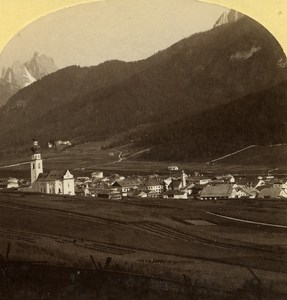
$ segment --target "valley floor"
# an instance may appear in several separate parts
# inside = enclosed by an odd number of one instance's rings
[[[37,261],[45,261],[52,265],[88,268],[93,268],[90,256],[103,265],[108,256],[112,259],[110,268],[118,270],[128,270],[134,273],[181,281],[184,273],[191,282],[227,293],[233,293],[251,286],[257,289],[265,289],[276,294],[276,299],[285,298],[287,293],[287,236],[286,201],[272,200],[225,200],[214,202],[190,200],[147,199],[143,200],[127,199],[120,201],[104,200],[86,197],[75,197],[3,192],[0,196],[0,254],[5,255],[9,244],[9,260]],[[280,228],[236,221],[242,219],[257,222],[284,225]],[[222,219],[221,215],[231,217]]]

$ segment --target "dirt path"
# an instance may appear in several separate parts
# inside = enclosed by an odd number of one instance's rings
[[[28,162],[24,162],[12,164],[8,165],[0,166],[0,169],[8,168],[12,167],[19,166],[27,164],[29,164],[32,162],[30,161],[26,161]]]
[[[249,146],[239,150],[226,155],[210,161],[206,162],[206,164],[212,163],[217,161],[222,160],[229,157],[244,151],[248,150],[248,149],[256,147],[258,145],[253,145]]]
[[[127,156],[124,155],[123,152],[117,149],[112,149],[118,153],[118,159],[114,161],[102,164],[97,165],[89,166],[89,170],[91,168],[97,168],[102,166],[106,166],[121,163],[123,161],[135,156],[143,153],[146,152],[150,151],[150,148],[149,148],[137,152]],[[74,170],[81,169],[79,168],[78,168]]]
[[[145,149],[132,154],[124,158],[124,159],[128,159],[137,155],[150,151],[150,148],[146,149]]]
[[[217,217],[231,220],[244,223],[259,225],[267,226],[269,227],[282,228],[287,229],[287,226],[285,225],[281,225],[269,223],[259,222],[246,220],[244,219],[236,218],[223,215],[210,212],[205,212],[210,215],[217,216]]]

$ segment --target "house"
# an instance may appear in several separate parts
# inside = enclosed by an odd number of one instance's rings
[[[163,181],[164,189],[165,191],[168,190],[169,187],[172,181],[172,177],[167,177],[169,178],[165,178]]]
[[[179,190],[182,192],[186,192],[188,194],[186,195],[191,195],[195,186],[195,184],[191,182],[192,183],[187,183],[187,185]]]
[[[233,197],[236,198],[256,198],[259,193],[260,192],[256,189],[251,187],[236,185],[237,184],[233,185],[234,191]]]
[[[187,193],[182,191],[174,190],[170,190],[166,192],[165,192],[162,197],[166,199],[187,199],[188,197],[187,198]]]
[[[199,179],[199,184],[201,185],[205,185],[211,182],[211,179],[207,177],[203,176],[202,175]]]
[[[235,179],[233,175],[229,174],[228,175],[216,176],[216,179],[221,180],[223,180],[224,183],[235,183]]]
[[[157,192],[153,190],[152,190],[148,192],[147,195],[148,198],[158,198],[160,194]]]
[[[122,194],[123,197],[125,197],[127,196],[129,191],[133,191],[137,190],[139,186],[141,183],[141,181],[137,179],[125,179],[123,180],[118,180],[113,183],[112,186],[113,187],[117,188]]]
[[[169,190],[177,191],[181,189],[183,186],[181,179],[173,179],[169,186]]]
[[[254,184],[253,184],[257,179],[250,177],[241,176],[237,176],[236,178],[235,176],[235,184],[239,185],[240,186],[254,186],[258,183]]]
[[[90,185],[92,182],[89,177],[77,177],[75,180],[76,184],[82,184],[87,185],[85,184]]]
[[[197,185],[196,183],[192,189],[191,194],[191,196],[194,198],[199,198],[202,191],[207,185],[200,185],[198,182]]]
[[[148,196],[148,194],[146,192],[142,191],[136,191],[132,193],[131,196],[131,197],[142,198],[147,198]]]
[[[72,145],[70,141],[64,141],[58,140],[54,142],[54,144],[55,150],[60,151],[61,151],[71,146]]]
[[[4,178],[6,179],[1,179],[0,182],[0,189],[18,189],[19,187],[19,183],[18,179],[14,178],[7,178],[9,179]]]
[[[275,178],[269,181],[269,183],[270,185],[279,187],[280,189],[284,184],[285,183],[283,179]]]
[[[71,146],[72,145],[70,141],[64,141],[58,140],[56,141],[55,142],[55,146],[66,145],[67,146]]]
[[[234,189],[232,185],[230,184],[223,184],[219,185],[208,185],[204,187],[200,195],[200,199],[205,200],[213,200],[230,198],[234,198]]]
[[[96,171],[91,174],[91,175],[93,179],[102,179],[104,176],[102,171]]]
[[[285,190],[277,186],[268,186],[270,187],[266,187],[260,190],[258,197],[259,198],[287,198],[287,194]]]
[[[7,183],[7,187],[8,189],[13,188],[14,188],[14,189],[19,187],[19,183],[18,179],[14,178],[8,178]]]
[[[174,165],[172,165],[168,167],[168,170],[171,171],[178,171],[179,169],[179,167]]]
[[[120,200],[122,199],[122,195],[120,191],[116,188],[111,188],[107,189],[99,189],[95,190],[95,196],[99,198],[102,198],[112,200]]]
[[[80,196],[86,196],[90,195],[90,190],[84,185],[75,185],[75,195]]]
[[[159,194],[163,192],[164,187],[162,182],[158,180],[154,179],[150,179],[152,180],[148,180],[144,185],[144,190],[148,192],[149,192],[153,191]]]
[[[256,188],[260,187],[265,186],[266,182],[262,177],[258,177],[258,179],[259,180],[255,181],[254,186]]]
[[[111,174],[113,175],[109,176],[108,180],[113,183],[117,181],[121,181],[125,179],[125,177],[118,174]]]

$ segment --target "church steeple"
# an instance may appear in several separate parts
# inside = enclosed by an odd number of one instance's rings
[[[41,158],[41,148],[39,145],[37,140],[33,139],[33,145],[31,148],[32,153],[31,162],[31,184],[33,184],[37,179],[40,173],[43,173],[43,162]]]
[[[184,171],[183,169],[182,174],[182,179],[181,177],[182,183],[182,188],[185,188],[186,186],[186,176],[187,176]]]

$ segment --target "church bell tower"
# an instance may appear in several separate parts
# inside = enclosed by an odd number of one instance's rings
[[[43,162],[41,158],[41,149],[39,145],[37,140],[33,139],[33,145],[31,148],[32,153],[31,162],[31,184],[33,184],[37,179],[40,173],[43,173]]]

